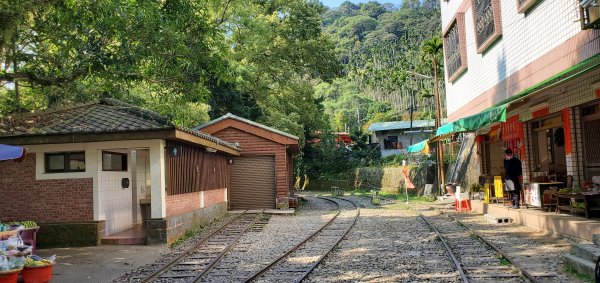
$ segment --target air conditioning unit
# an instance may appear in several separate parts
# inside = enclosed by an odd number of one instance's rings
[[[600,28],[600,0],[581,0],[580,3],[581,9],[582,28],[585,29],[595,28],[596,29]]]
[[[599,0],[581,0],[580,3],[581,7],[585,8],[583,9],[589,9],[587,8],[599,6],[598,1]]]

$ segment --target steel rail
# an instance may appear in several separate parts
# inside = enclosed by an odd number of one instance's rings
[[[323,199],[329,201],[333,203],[337,206],[337,211],[335,215],[328,222],[324,224],[317,230],[298,244],[277,258],[272,261],[267,265],[243,281],[245,283],[254,281],[266,272],[293,252],[297,251],[300,247],[305,245],[305,244],[316,236],[331,224],[339,216],[341,212],[341,208],[339,203],[334,200],[327,198],[321,197],[317,198]],[[306,277],[316,266],[315,264],[311,269],[302,276],[301,279],[296,281],[296,282],[300,281]],[[324,255],[326,255],[338,244],[341,239],[336,242],[337,243]],[[345,200],[351,203],[357,208],[359,207],[349,200]],[[346,235],[349,229],[342,235],[342,239]],[[353,223],[357,222],[356,221],[357,216]],[[319,262],[323,259],[320,257]]]
[[[354,226],[355,225],[357,220],[360,215],[360,210],[357,205],[353,202],[352,201],[340,198],[333,197],[333,198],[340,199],[347,201],[353,204],[358,211],[356,216],[353,220],[352,223],[337,240],[334,244],[330,246],[328,250],[323,254],[322,254],[316,262],[311,265],[307,271],[303,274],[301,276],[299,279],[295,280],[296,283],[300,282],[308,276],[322,261],[342,240]]]
[[[457,269],[460,275],[463,282],[468,283],[470,282],[462,267],[461,263],[458,260],[448,245],[444,237],[420,212],[419,215],[430,228],[437,234],[444,246],[448,254],[451,258]]]
[[[445,214],[449,217],[464,227],[484,242],[500,255],[507,260],[515,267],[519,270],[519,272],[532,282],[535,283],[541,283],[543,282],[537,279],[530,273],[519,264],[504,253],[495,245],[486,239],[477,231],[471,228],[465,224],[449,214]]]
[[[200,282],[203,277],[210,271],[211,271],[218,261],[224,257],[227,253],[239,240],[248,230],[251,226],[252,227],[261,216],[260,212],[250,223],[246,225],[242,232],[239,233],[218,256],[209,262],[208,266],[198,275],[193,279],[194,283]]]
[[[157,278],[165,272],[169,270],[179,262],[180,262],[182,258],[190,254],[200,246],[206,242],[218,233],[222,231],[234,221],[238,219],[243,215],[247,213],[247,211],[245,211],[237,215],[239,216],[234,217],[222,226],[204,238],[196,244],[190,248],[181,253],[181,254],[170,261],[165,265],[152,273],[140,281],[140,283],[146,283],[151,282]]]

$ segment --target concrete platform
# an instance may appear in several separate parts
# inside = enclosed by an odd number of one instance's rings
[[[44,257],[53,255],[57,255],[56,262],[53,268],[52,278],[51,282],[72,283],[91,282],[111,282],[124,273],[135,269],[143,265],[152,263],[162,254],[168,252],[168,247],[165,245],[143,246],[135,245],[128,246],[118,245],[107,245],[103,246],[72,248],[38,249],[37,254]]]
[[[291,208],[286,210],[276,209],[272,209],[252,210],[235,210],[229,211],[229,213],[234,214],[240,214],[244,212],[251,213],[261,213],[280,215],[289,214],[293,214],[295,213],[295,209]]]
[[[485,214],[491,214],[509,217],[513,219],[515,223],[523,225],[549,233],[562,235],[576,239],[591,242],[593,234],[600,234],[600,218],[593,218],[587,219],[583,217],[564,214],[556,214],[553,212],[548,212],[542,211],[538,208],[531,208],[527,209],[523,207],[519,209],[511,209],[500,204],[486,204],[479,200],[472,200],[471,202],[473,211]]]

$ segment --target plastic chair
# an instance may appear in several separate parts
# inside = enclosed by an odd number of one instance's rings
[[[24,244],[29,245],[32,247],[32,254],[35,254],[36,246],[36,235],[39,229],[39,227],[34,228],[24,229],[20,231],[20,236]]]
[[[455,203],[456,211],[471,211],[471,202],[469,198],[469,194],[467,193],[461,193],[461,187],[457,185],[455,195],[456,199]]]

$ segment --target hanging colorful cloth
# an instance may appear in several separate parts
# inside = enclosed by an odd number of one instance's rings
[[[409,178],[408,169],[406,165],[406,161],[404,160],[403,159],[402,168],[402,174],[404,178],[405,182],[405,188],[413,189],[416,188],[416,187]]]

